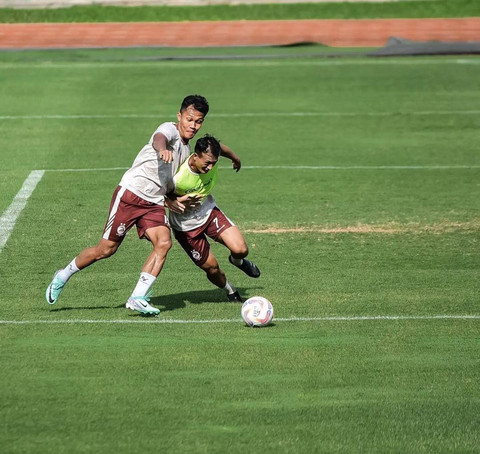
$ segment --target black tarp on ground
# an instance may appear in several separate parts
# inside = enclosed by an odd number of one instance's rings
[[[432,41],[424,42],[412,41],[397,37],[391,37],[385,46],[374,51],[368,52],[366,56],[378,56],[427,55],[445,55],[468,54],[480,54],[480,41],[470,42],[444,42]]]

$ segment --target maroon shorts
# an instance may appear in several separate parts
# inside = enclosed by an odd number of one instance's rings
[[[136,225],[139,238],[145,238],[145,231],[149,228],[161,226],[165,226],[169,228],[169,221],[163,206],[144,200],[125,188],[118,186],[113,194],[110,206],[109,216],[106,223],[104,230],[103,238],[116,242],[122,242],[126,234],[134,224]]]
[[[176,239],[180,244],[188,255],[197,266],[202,266],[209,256],[210,246],[207,237],[208,237],[215,241],[219,238],[220,234],[234,225],[219,208],[215,207],[212,211],[207,221],[200,227],[194,230],[183,232],[174,229],[174,234]]]

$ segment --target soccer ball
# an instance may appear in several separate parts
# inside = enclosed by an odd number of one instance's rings
[[[263,297],[259,296],[253,296],[245,301],[242,306],[241,313],[243,319],[248,326],[264,326],[268,324],[272,321],[273,317],[273,307],[270,301]]]

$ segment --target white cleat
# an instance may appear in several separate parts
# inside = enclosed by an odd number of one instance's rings
[[[46,290],[46,297],[47,303],[52,305],[55,304],[59,297],[61,292],[63,289],[66,283],[57,277],[58,273],[63,270],[58,270],[53,277],[52,281],[49,285]]]
[[[142,314],[158,316],[160,310],[154,307],[149,304],[149,295],[145,296],[129,297],[129,298],[126,304],[126,308],[142,313]]]

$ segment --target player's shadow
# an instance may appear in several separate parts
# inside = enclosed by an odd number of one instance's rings
[[[191,291],[165,295],[156,296],[151,298],[150,303],[154,306],[159,308],[163,312],[172,311],[185,308],[188,302],[189,304],[218,303],[237,304],[239,303],[229,303],[226,294],[221,289],[214,289],[208,290]],[[247,295],[246,288],[239,287],[237,289],[244,299],[248,299],[249,295]],[[253,289],[249,288],[249,294]]]
[[[183,292],[179,293],[155,296],[151,297],[150,302],[153,306],[158,307],[163,312],[172,311],[185,308],[188,303],[193,304],[216,303],[239,304],[237,303],[229,303],[226,294],[221,289],[213,289],[209,290],[204,290]],[[75,311],[84,310],[100,310],[120,308],[125,308],[125,304],[121,304],[114,306],[91,306],[87,307],[83,306],[60,307],[50,308],[51,312]],[[238,290],[243,299],[246,299],[253,295],[252,291],[263,287],[249,287],[248,289],[243,287],[237,287]]]

